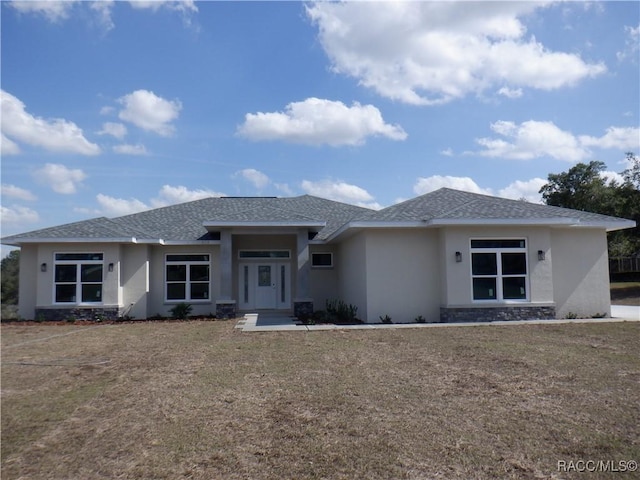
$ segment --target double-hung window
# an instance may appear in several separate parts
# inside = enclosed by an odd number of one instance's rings
[[[54,265],[54,291],[55,303],[71,303],[75,304],[86,303],[103,303],[103,253],[56,253]]]
[[[526,239],[478,239],[471,241],[472,277],[472,288],[474,301],[496,301],[500,302],[519,301],[528,301],[528,284]]]
[[[165,274],[166,284],[166,301],[205,301],[210,299],[210,256],[207,254],[166,254],[166,270]]]

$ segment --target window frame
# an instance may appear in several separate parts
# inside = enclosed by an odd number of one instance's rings
[[[333,252],[311,252],[311,264],[312,268],[325,269],[329,269],[334,267],[334,256]],[[327,265],[322,264],[318,265],[314,263],[314,257],[318,255],[329,255],[330,257],[330,263]]]
[[[104,258],[104,252],[77,252],[53,252],[53,265],[52,274],[53,278],[52,295],[52,305],[104,305],[104,286],[105,274],[104,267],[105,263]],[[95,281],[82,281],[83,266],[93,266],[98,264],[101,268],[100,274],[101,278],[99,282]],[[71,266],[75,267],[75,279],[73,282],[57,281],[57,266]],[[83,301],[83,285],[100,285],[100,301]],[[58,286],[63,285],[75,285],[75,301],[58,301]],[[58,256],[77,256],[100,257],[100,259],[89,259],[85,258],[67,259],[58,259]]]
[[[238,251],[238,260],[247,261],[251,261],[255,260],[260,261],[287,261],[291,260],[291,249],[242,249]],[[265,254],[267,255],[260,255]]]
[[[190,253],[174,252],[174,253],[165,253],[163,273],[164,271],[164,302],[173,304],[186,302],[193,303],[200,303],[204,304],[212,302],[211,298],[212,292],[212,255],[208,253]],[[191,266],[206,266],[208,270],[208,278],[206,281],[198,280],[191,280]],[[168,269],[169,266],[185,266],[185,280],[169,280]],[[184,284],[185,288],[185,293],[184,298],[177,299],[175,298],[169,298],[169,284]],[[206,284],[207,298],[192,298],[192,285],[201,285]],[[208,258],[205,260],[187,260],[188,257],[204,257]],[[181,257],[187,257],[179,260],[169,260],[170,256]]]
[[[471,238],[469,244],[470,260],[469,264],[470,272],[470,278],[471,298],[473,303],[497,303],[501,304],[520,303],[531,303],[530,291],[528,239],[524,237],[492,237],[490,238]],[[495,256],[496,271],[495,275],[491,274],[484,275],[478,274],[474,274],[473,267],[473,253],[483,254],[481,253],[492,254]],[[525,273],[503,274],[503,254],[509,253],[524,254],[524,263]],[[495,298],[485,299],[484,298],[476,299],[474,289],[474,279],[481,279],[483,278],[495,279]],[[524,278],[524,298],[504,298],[504,280],[510,278]],[[523,247],[499,246],[477,247],[472,246],[474,241],[490,241],[498,242],[503,241],[507,242],[518,241],[525,243]]]

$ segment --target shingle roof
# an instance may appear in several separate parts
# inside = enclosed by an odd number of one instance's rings
[[[190,241],[207,238],[208,233],[203,223],[218,221],[279,223],[293,221],[325,224],[324,228],[317,234],[316,239],[326,238],[337,229],[354,218],[364,215],[372,210],[306,195],[292,198],[258,197],[214,197],[155,209],[111,219],[103,217],[39,230],[3,238],[3,243],[14,244],[25,239],[31,240],[44,239],[52,240],[61,239],[121,239],[134,237],[138,239],[161,239],[167,241]]]
[[[418,221],[441,220],[465,220],[476,221],[481,224],[491,220],[541,220],[564,219],[577,221],[583,223],[597,223],[608,224],[617,223],[624,224],[630,221],[622,219],[594,213],[539,204],[518,200],[513,200],[444,188],[438,190],[370,214],[365,219],[369,221]]]
[[[210,198],[165,207],[111,219],[103,217],[34,231],[3,238],[2,243],[16,245],[24,241],[83,239],[87,240],[118,241],[134,238],[138,240],[189,241],[210,239],[204,225],[227,222],[277,224],[293,223],[324,224],[315,238],[319,240],[329,239],[341,229],[348,228],[354,221],[360,226],[385,224],[390,227],[399,222],[462,221],[485,225],[493,220],[552,222],[561,219],[579,224],[601,225],[609,229],[626,228],[633,226],[633,222],[613,217],[586,212],[506,199],[444,188],[377,211],[307,195],[289,198],[259,197],[240,198],[232,197]]]

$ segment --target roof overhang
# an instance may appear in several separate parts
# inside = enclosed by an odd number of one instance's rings
[[[90,238],[86,237],[70,238],[57,238],[53,237],[47,238],[19,237],[20,236],[5,240],[3,238],[2,243],[6,245],[17,246],[28,244],[63,243],[67,244],[74,243],[103,243],[132,244],[156,244],[160,245],[164,243],[162,239],[139,239],[135,237],[107,238]]]
[[[344,235],[349,231],[358,231],[364,229],[395,228],[401,229],[414,228],[435,228],[449,226],[474,226],[478,227],[497,226],[529,226],[583,228],[604,228],[607,232],[636,227],[636,222],[629,220],[601,221],[587,221],[576,218],[562,217],[554,217],[552,218],[538,218],[516,219],[505,218],[483,219],[458,219],[440,218],[418,221],[356,221],[347,223],[333,233],[326,241],[330,242]]]
[[[271,222],[267,221],[208,221],[203,223],[203,226],[210,231],[219,228],[236,228],[240,227],[253,228],[258,228],[262,227],[267,228],[287,227],[310,228],[323,228],[326,226],[326,222],[309,221],[275,221]]]
[[[430,226],[531,226],[566,227],[583,228],[605,228],[607,232],[636,227],[636,222],[631,220],[595,221],[582,220],[578,218],[562,217],[556,217],[552,218],[505,219],[498,218],[494,219],[431,219],[425,223]]]

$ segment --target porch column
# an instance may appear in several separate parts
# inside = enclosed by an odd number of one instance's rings
[[[236,303],[232,298],[232,234],[230,230],[223,229],[220,233],[220,296],[216,303],[216,316],[219,318],[230,318],[235,317],[236,311]]]
[[[307,317],[313,313],[313,301],[310,297],[310,269],[311,269],[309,249],[308,229],[300,229],[297,233],[297,268],[296,297],[294,300],[294,315],[298,317]]]

